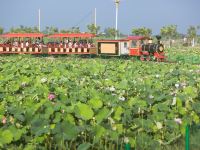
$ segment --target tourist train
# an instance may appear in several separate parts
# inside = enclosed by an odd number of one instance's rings
[[[7,54],[37,54],[60,55],[68,55],[72,54],[81,55],[86,55],[109,56],[123,56],[138,57],[142,61],[146,60],[147,61],[153,60],[160,61],[165,61],[164,45],[160,41],[161,37],[156,35],[157,42],[153,44],[153,40],[149,37],[139,36],[129,36],[125,38],[121,39],[113,40],[102,39],[98,40],[94,40],[95,36],[94,34],[86,33],[62,33],[47,35],[40,33],[8,33],[0,35],[4,40],[4,42],[0,46],[0,55]],[[44,43],[44,39],[48,39],[48,42]]]

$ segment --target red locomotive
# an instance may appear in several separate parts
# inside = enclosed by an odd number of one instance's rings
[[[63,54],[67,55],[71,54],[84,55],[92,54],[96,55],[115,56],[122,56],[124,55],[133,57],[139,57],[143,62],[144,60],[148,61],[152,60],[163,61],[165,60],[164,50],[164,46],[160,41],[161,37],[157,35],[157,43],[153,43],[151,38],[142,36],[130,36],[126,38],[117,40],[97,40],[95,45],[93,42],[94,34],[84,33],[62,33],[50,35],[45,35],[41,33],[9,33],[1,35],[1,38],[5,38],[6,42],[0,45],[0,54],[17,54],[21,53],[26,54],[48,54],[52,55],[57,54],[61,55]],[[51,42],[44,44],[44,38],[48,38]]]
[[[107,55],[118,56],[127,55],[132,56],[139,57],[141,61],[145,61],[144,60],[148,61],[152,60],[163,61],[165,60],[164,49],[163,43],[162,45],[160,41],[161,37],[159,36],[157,36],[157,43],[153,43],[151,38],[147,37],[139,36],[129,36],[129,37],[125,39],[115,40],[98,40],[97,43],[97,50],[99,55]]]

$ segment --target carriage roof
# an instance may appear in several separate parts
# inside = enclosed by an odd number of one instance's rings
[[[48,38],[90,38],[95,37],[95,34],[85,33],[59,33],[57,34],[49,35]]]
[[[46,36],[42,33],[8,33],[0,35],[0,37],[5,38],[35,38],[42,37]]]
[[[141,36],[128,36],[127,39],[130,40],[142,40],[149,39],[149,37]]]

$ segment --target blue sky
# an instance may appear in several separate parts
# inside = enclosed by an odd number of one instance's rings
[[[114,0],[0,0],[1,11],[0,16],[0,26],[7,30],[11,27],[16,27],[20,25],[29,26],[36,26],[38,23],[38,9],[41,8],[41,28],[43,29],[47,26],[55,26],[59,28],[63,28],[67,29],[73,26],[80,26],[81,31],[87,31],[86,24],[92,23],[94,19],[93,11],[95,7],[97,10],[97,23],[101,28],[102,32],[105,27],[115,27],[115,9]],[[174,24],[178,26],[178,31],[182,33],[187,33],[187,28],[191,25],[200,25],[200,0],[121,0],[119,11],[119,21],[118,25],[121,32],[128,34],[130,34],[133,27],[140,27],[144,26],[152,29],[154,34],[159,33],[161,27],[166,26],[164,25]]]

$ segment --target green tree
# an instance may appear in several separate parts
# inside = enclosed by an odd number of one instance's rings
[[[195,39],[197,36],[197,32],[199,28],[200,30],[200,26],[194,27],[196,26],[190,26],[187,31],[187,34],[188,36],[191,40],[192,47],[196,46],[195,45]]]
[[[69,31],[72,33],[80,33],[80,28],[78,27],[72,27]]]
[[[50,26],[52,27],[46,26],[44,31],[42,32],[45,34],[54,34],[59,32],[58,28],[56,27]]]
[[[104,30],[105,34],[105,36],[110,38],[114,38],[116,34],[117,31],[117,33],[119,32],[114,29],[116,28],[107,27],[109,28],[107,28]]]
[[[161,36],[162,36],[169,40],[169,46],[170,48],[172,43],[171,42],[172,40],[171,39],[176,37],[178,34],[177,29],[177,25],[167,25],[169,26],[165,26],[160,29],[160,32]]]
[[[177,25],[167,25],[169,26],[165,26],[160,29],[160,32],[161,36],[162,36],[169,39],[171,38],[175,38],[176,37],[178,33],[177,32]]]
[[[100,26],[95,26],[95,24],[90,24],[88,25],[87,26],[87,27],[90,33],[95,34],[97,34],[99,32],[100,28]]]
[[[62,29],[61,28],[60,33],[70,33],[70,30]]]
[[[39,32],[38,28],[36,27],[26,27],[22,25],[19,25],[21,26],[16,28],[12,27],[10,30],[10,32],[13,33],[34,33]]]
[[[3,34],[4,30],[1,26],[0,29],[0,34]]]
[[[140,28],[133,28],[132,30],[132,34],[136,35],[145,36],[150,36],[152,34],[152,30],[149,28],[144,27]]]

